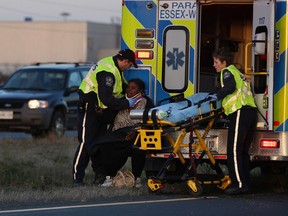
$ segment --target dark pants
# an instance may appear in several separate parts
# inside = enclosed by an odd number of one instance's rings
[[[93,171],[96,172],[100,172],[101,168],[99,165],[100,157],[98,156],[99,152],[95,152],[95,157],[90,157],[89,152],[90,148],[98,137],[106,133],[107,127],[107,123],[104,117],[100,115],[96,111],[97,99],[97,95],[92,92],[86,95],[80,94],[79,98],[78,113],[78,138],[79,144],[76,150],[73,162],[73,178],[74,182],[83,182],[85,174],[85,170],[87,167],[90,160],[91,159]]]
[[[134,129],[134,127],[125,127],[106,134],[95,142],[90,150],[93,158],[98,156],[95,153],[99,152],[100,158],[101,158],[99,163],[102,169],[103,174],[107,176],[115,176],[119,170],[123,167],[129,157],[131,156],[132,172],[135,177],[140,177],[145,164],[146,158],[146,153],[145,151],[134,148],[133,143],[134,145],[134,140],[126,141],[126,133]]]
[[[249,178],[249,172],[250,168],[249,166],[250,162],[250,158],[248,152],[251,144],[253,140],[253,135],[255,131],[257,122],[257,109],[250,107],[242,107],[242,108],[233,113],[229,115],[229,121],[230,119],[228,132],[227,155],[227,160],[229,172],[230,177],[232,182],[232,186],[240,188],[248,188],[250,183]]]

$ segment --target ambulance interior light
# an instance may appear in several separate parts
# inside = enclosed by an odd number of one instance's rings
[[[263,148],[271,148],[269,149],[274,148],[279,148],[280,146],[280,141],[277,139],[261,139],[260,142],[260,147]]]
[[[136,50],[136,58],[139,59],[153,59],[153,51],[149,50]]]
[[[154,38],[154,29],[136,29],[136,38]]]

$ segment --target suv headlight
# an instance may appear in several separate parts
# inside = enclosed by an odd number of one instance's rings
[[[46,108],[48,107],[48,101],[42,100],[37,100],[33,99],[35,100],[29,100],[28,103],[28,107],[31,109]]]

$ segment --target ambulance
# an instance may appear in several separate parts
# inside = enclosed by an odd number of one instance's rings
[[[127,80],[137,77],[145,81],[147,95],[151,97],[155,105],[160,101],[171,96],[183,93],[185,97],[201,92],[215,93],[219,87],[219,78],[213,66],[212,52],[221,47],[228,47],[234,54],[234,64],[250,81],[258,109],[258,115],[257,130],[250,151],[251,160],[252,164],[284,171],[288,164],[288,58],[287,54],[288,38],[288,5],[286,0],[242,0],[238,1],[226,0],[144,0],[122,0],[122,31],[121,43],[122,49],[129,48],[135,51],[139,68],[131,68],[124,73]],[[216,160],[225,164],[226,158],[227,128],[224,122],[220,127],[216,127],[211,130],[206,140],[206,144],[213,153]],[[158,169],[168,153],[150,154],[151,161],[148,170]]]

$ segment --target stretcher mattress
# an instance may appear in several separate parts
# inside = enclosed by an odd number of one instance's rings
[[[191,118],[194,118],[200,115],[208,113],[214,110],[216,110],[221,108],[222,107],[221,100],[219,100],[215,101],[214,106],[214,107],[209,104],[212,103],[208,100],[206,98],[209,93],[197,93],[185,99],[187,99],[187,100],[176,102],[170,103],[155,107],[150,111],[155,110],[158,119],[168,121],[175,124],[187,121]],[[190,105],[188,101],[192,101]],[[212,108],[213,110],[211,110],[211,106]]]

